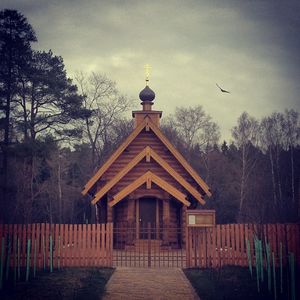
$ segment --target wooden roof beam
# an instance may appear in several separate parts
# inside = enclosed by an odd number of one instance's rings
[[[181,192],[159,177],[150,171],[148,171],[143,175],[141,176],[123,189],[115,195],[113,196],[112,200],[108,202],[109,206],[112,207],[143,184],[145,184],[143,183],[149,184],[150,181],[154,183],[170,194],[185,205],[190,207],[190,202],[186,200],[186,195]]]
[[[162,158],[152,149],[150,149],[150,156],[164,169],[179,183],[189,192],[203,205],[205,204],[205,202],[201,194],[177,172]]]
[[[115,195],[113,196],[112,200],[108,202],[109,206],[112,207],[128,195],[135,190],[140,186],[146,182],[151,172],[149,171],[148,171],[130,184],[123,189]]]
[[[145,126],[149,124],[149,117],[146,117],[142,123],[137,127],[134,130],[127,138],[118,148],[113,154],[104,164],[96,173],[87,183],[84,188],[82,192],[81,191],[82,195],[86,195],[88,192],[104,173],[111,165],[120,155],[126,148],[145,127]]]
[[[168,183],[164,180],[156,175],[152,173],[151,174],[151,181],[156,184],[174,197],[185,205],[188,206],[190,206],[190,202],[186,200],[186,195],[181,192]]]
[[[91,202],[92,204],[96,204],[113,186],[117,183],[134,167],[150,152],[150,148],[151,147],[147,146],[137,155],[119,172],[106,184],[97,192]]]
[[[103,187],[97,192],[92,200],[92,204],[96,204],[112,187],[116,184],[134,167],[145,157],[150,161],[150,156],[163,168],[179,183],[199,201],[202,205],[206,204],[200,193],[191,185],[179,174],[163,159],[152,149],[148,145],[135,157],[115,176]],[[146,183],[148,188],[151,187],[151,180],[148,179]]]
[[[149,118],[148,123],[151,129],[162,142],[182,165],[186,170],[194,179],[200,186],[206,194],[210,197],[211,195],[211,191],[210,191],[208,186],[196,172],[188,163],[184,158],[169,141],[162,133],[158,127],[157,127]]]

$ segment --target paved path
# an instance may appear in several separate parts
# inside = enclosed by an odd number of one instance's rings
[[[164,299],[193,300],[199,299],[194,290],[181,269],[177,268],[127,268],[117,268],[108,282],[106,287],[106,291],[103,299],[106,300],[129,299],[127,300],[145,299],[166,300]]]

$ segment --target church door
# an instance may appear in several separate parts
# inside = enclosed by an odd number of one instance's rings
[[[156,202],[157,204],[156,198],[152,197],[146,198],[140,198],[139,201],[139,217],[140,239],[146,239],[148,238],[149,230],[148,225],[150,222],[151,226],[150,232],[151,236],[151,240],[155,238],[156,215]]]

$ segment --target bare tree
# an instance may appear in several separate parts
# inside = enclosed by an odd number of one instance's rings
[[[269,157],[273,190],[273,199],[275,207],[278,207],[278,205],[282,205],[282,190],[280,174],[280,152],[282,151],[284,143],[284,117],[282,113],[275,112],[271,116],[263,118],[261,122],[261,129],[260,140],[262,149],[268,153]]]
[[[186,149],[190,150],[197,144],[201,150],[201,151],[205,152],[207,150],[213,145],[218,142],[220,135],[220,130],[218,125],[212,121],[211,117],[205,113],[201,105],[197,105],[199,106],[184,108],[186,107],[177,107],[174,115],[169,116],[166,120],[165,123],[176,130],[178,135],[184,141]]]
[[[259,125],[258,121],[254,118],[250,116],[244,111],[239,118],[237,126],[234,126],[232,130],[232,135],[240,151],[241,155],[240,157],[241,161],[240,191],[239,214],[239,220],[243,214],[243,206],[245,201],[246,195],[246,188],[250,174],[251,174],[255,166],[256,162],[256,157],[252,155],[251,150],[251,146],[257,144],[258,140],[258,133]]]
[[[81,93],[84,97],[84,106],[86,110],[90,111],[90,114],[87,114],[85,118],[84,139],[86,139],[91,146],[92,154],[92,162],[93,168],[96,168],[102,160],[107,150],[108,145],[111,144],[111,132],[116,124],[123,118],[125,112],[129,110],[131,106],[129,98],[121,94],[116,87],[116,83],[102,74],[93,72],[89,75],[83,72],[77,72],[75,76],[75,81],[77,84]]]
[[[182,150],[190,163],[194,164],[195,169],[199,169],[204,165],[206,173],[205,179],[209,182],[210,170],[210,157],[209,153],[218,142],[220,137],[220,131],[219,127],[203,109],[199,104],[198,106],[185,108],[186,107],[177,107],[174,115],[171,115],[164,120],[162,127],[165,133],[171,140],[175,144],[177,148]],[[199,166],[199,161],[201,161],[201,166]]]
[[[10,219],[8,221],[10,222],[31,223],[39,213],[37,209],[36,205],[40,200],[42,196],[45,192],[47,188],[47,182],[40,180],[41,172],[41,165],[44,164],[43,158],[38,157],[29,155],[25,158],[22,154],[20,157],[14,157],[12,164],[12,170],[15,175],[14,178],[14,183],[16,188],[14,197],[14,201],[11,201],[10,206],[11,212],[9,215]],[[24,147],[20,146],[16,151],[24,151]],[[34,181],[36,183],[34,186]]]
[[[300,122],[299,113],[291,109],[292,110],[285,110],[284,115],[283,123],[284,139],[284,145],[286,150],[290,152],[291,172],[291,185],[292,201],[293,205],[298,212],[298,218],[300,215],[300,198],[297,206],[295,192],[295,165],[294,150],[300,143]]]
[[[210,182],[211,164],[211,157],[215,156],[213,155],[209,155],[216,149],[213,147],[217,146],[218,142],[220,138],[220,130],[218,125],[210,120],[209,116],[208,122],[204,125],[203,132],[201,135],[202,143],[202,148],[203,150],[201,151],[202,155],[201,155],[204,165],[206,169],[206,178],[205,178],[208,183]]]

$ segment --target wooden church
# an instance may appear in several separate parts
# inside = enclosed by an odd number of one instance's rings
[[[195,203],[205,204],[204,197],[212,195],[207,185],[160,130],[160,120],[162,116],[162,111],[152,110],[155,93],[148,87],[148,76],[146,82],[146,87],[140,92],[139,97],[141,101],[142,110],[132,112],[134,123],[134,130],[86,184],[82,192],[83,195],[89,194],[92,198],[92,204],[96,205],[97,223],[113,222],[115,228],[134,228],[133,233],[126,236],[124,242],[131,245],[137,243],[144,238],[142,231],[146,226],[151,226],[151,239],[155,239],[164,244],[178,244],[178,240],[184,241],[184,230],[179,230],[182,234],[166,234],[170,228],[184,229],[186,225],[186,217],[187,209],[195,207]]]

